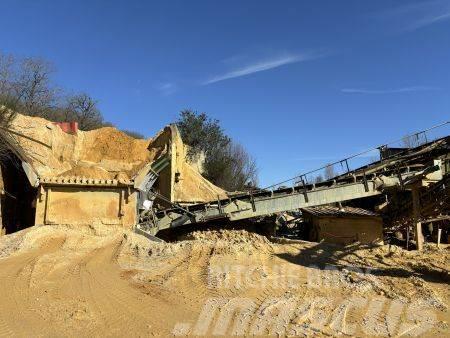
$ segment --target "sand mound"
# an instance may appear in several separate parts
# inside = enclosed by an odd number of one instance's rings
[[[15,132],[13,136],[18,152],[22,154],[23,159],[33,167],[40,178],[69,177],[81,177],[93,179],[109,179],[120,178],[124,182],[134,179],[143,167],[165,154],[170,154],[171,163],[160,175],[157,188],[173,201],[192,203],[216,200],[218,196],[226,197],[225,191],[209,182],[187,163],[186,154],[186,147],[181,139],[176,127],[171,125],[164,128],[152,139],[146,140],[132,138],[114,127],[107,127],[85,132],[80,130],[74,135],[63,132],[60,127],[45,119],[19,115],[13,121],[12,128]]]
[[[60,127],[47,120],[41,118],[25,116],[18,114],[13,123],[11,128],[18,133],[13,135],[17,144],[23,151],[29,162],[36,170],[40,177],[52,177],[61,175],[84,174],[90,174],[89,178],[109,178],[98,167],[102,168],[106,171],[115,173],[123,171],[131,178],[150,160],[150,153],[147,148],[151,140],[135,139],[112,127],[108,127],[86,132],[79,131],[74,135],[63,132]],[[89,171],[85,168],[90,166],[97,167]]]
[[[106,127],[82,133],[83,135],[83,146],[85,150],[81,156],[83,160],[95,162],[100,162],[103,160],[109,160],[133,162],[141,162],[149,160],[149,153],[148,148],[150,141],[131,137],[113,127]]]
[[[23,240],[25,234],[33,229],[34,228],[28,228],[6,236],[1,236],[0,239],[0,258],[2,258],[7,257],[16,252],[20,250]]]
[[[225,198],[226,194],[224,190],[216,186],[201,176],[201,174],[197,171],[188,163],[183,163],[179,166],[178,171],[180,174],[180,181],[175,185],[174,190],[175,201],[181,202],[182,203],[188,201],[195,201],[200,202],[217,200],[218,197]]]
[[[228,230],[220,229],[218,230],[195,231],[186,235],[183,239],[190,240],[195,240],[205,242],[213,242],[226,241],[229,245],[246,243],[255,245],[256,244],[267,245],[271,245],[267,237],[259,235],[255,233],[249,232],[245,230]]]
[[[229,254],[242,254],[251,255],[259,253],[268,253],[273,251],[272,243],[265,237],[254,233],[243,230],[215,230],[195,231],[181,237],[179,238],[182,240],[192,241],[193,245],[197,245],[206,248],[210,248],[212,254],[220,255]]]
[[[237,230],[195,232],[185,237],[191,239],[172,243],[157,243],[131,232],[98,225],[84,228],[53,226],[35,227],[0,238],[0,334],[26,336],[34,335],[51,336],[79,335],[83,336],[162,335],[183,334],[211,336],[236,334],[234,323],[243,324],[239,335],[304,335],[337,336],[347,335],[360,336],[377,335],[390,336],[401,335],[409,328],[426,336],[448,336],[447,284],[428,271],[424,274],[409,264],[409,253],[387,247],[374,248],[352,247],[341,248],[315,243],[270,244],[265,238],[255,234]],[[423,253],[424,261],[436,259],[441,263],[448,259],[448,251],[430,249]],[[260,245],[272,250],[256,249]],[[323,270],[319,268],[320,264],[327,264]]]
[[[42,118],[25,116],[18,114],[14,120],[11,127],[17,134],[13,134],[12,136],[17,146],[26,157],[27,162],[34,167],[40,177],[51,177],[71,169],[78,155],[77,137],[66,133],[49,121]]]

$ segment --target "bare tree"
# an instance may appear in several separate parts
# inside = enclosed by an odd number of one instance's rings
[[[97,129],[104,126],[103,118],[101,113],[97,107],[97,102],[91,97],[88,94],[83,93],[68,97],[66,107],[64,110],[64,117],[65,121],[77,121],[81,130],[90,130]]]
[[[249,154],[241,144],[235,142],[231,142],[229,151],[230,155],[231,163],[230,168],[231,174],[227,177],[231,180],[228,185],[235,188],[231,190],[239,190],[243,188],[255,188],[258,183],[257,167],[255,159]]]
[[[329,164],[325,167],[324,172],[324,176],[326,180],[328,180],[336,176],[336,172],[335,172],[333,164]]]
[[[12,91],[12,85],[15,77],[14,68],[15,59],[10,55],[5,55],[0,53],[0,161],[4,160],[5,158],[9,156],[9,147],[6,139],[9,138],[9,133],[8,129],[16,115],[17,115],[16,110],[18,102]]]
[[[12,86],[14,75],[14,65],[15,59],[10,55],[6,55],[0,54],[0,95],[2,98],[7,97],[12,97]]]
[[[7,110],[0,111],[0,126],[10,122],[12,119],[8,112],[17,112],[26,115],[43,117],[55,122],[65,122],[74,121],[78,122],[80,130],[91,130],[106,126],[113,126],[111,123],[105,122],[102,115],[97,106],[97,101],[87,94],[83,93],[66,97],[62,96],[59,90],[53,83],[51,78],[54,71],[52,64],[40,58],[31,58],[19,59],[9,55],[0,53],[0,107]],[[130,135],[136,138],[144,137],[138,133],[135,133],[131,131],[125,131]]]
[[[44,60],[36,58],[26,58],[21,61],[18,77],[12,85],[15,96],[21,103],[21,112],[27,115],[34,116],[44,116],[54,104],[56,99],[56,89],[51,86],[51,75],[53,72],[53,68],[51,64]]]

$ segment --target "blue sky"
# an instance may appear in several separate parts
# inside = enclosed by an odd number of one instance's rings
[[[53,62],[56,67],[55,81],[62,87],[75,92],[86,91],[97,99],[106,118],[122,128],[133,129],[151,137],[166,124],[175,120],[180,110],[186,108],[203,111],[220,120],[227,133],[247,148],[257,160],[262,185],[273,183],[333,160],[450,119],[450,0],[414,1],[360,1],[300,1],[39,1],[1,0],[2,26],[0,33],[0,51],[20,56],[40,56]]]

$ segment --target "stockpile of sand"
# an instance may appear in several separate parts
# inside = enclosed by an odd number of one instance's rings
[[[149,145],[149,140],[141,139],[136,139],[127,135],[113,127],[107,127],[86,132],[83,132],[83,152],[80,156],[82,160],[94,162],[100,162],[104,160],[124,161],[133,163],[134,162],[143,162],[149,160],[149,152],[147,149]]]
[[[20,147],[24,151],[32,165],[41,177],[68,176],[85,176],[91,178],[110,178],[122,171],[131,179],[151,158],[148,149],[150,140],[135,139],[112,127],[108,127],[86,132],[80,130],[74,135],[63,132],[60,127],[43,118],[23,116],[19,114],[14,121],[11,128],[18,133],[14,137]]]
[[[158,260],[165,260],[196,251],[201,251],[208,255],[242,254],[249,255],[271,252],[273,251],[273,246],[267,238],[263,236],[243,230],[208,230],[206,231],[195,231],[179,238],[179,241],[172,243],[150,241],[144,237],[130,232],[124,233],[124,238],[118,260],[123,265],[130,266],[130,262],[142,266],[148,266]]]
[[[115,128],[109,127],[95,130],[83,133],[83,150],[80,154],[80,161],[97,163],[109,172],[125,172],[132,179],[143,166],[154,159],[148,149],[151,140],[137,139],[133,138]]]
[[[328,336],[409,335],[417,332],[430,336],[448,336],[448,284],[430,271],[423,274],[409,262],[421,255],[390,248],[339,247],[318,243],[272,244],[261,236],[237,230],[196,232],[175,243],[157,243],[137,234],[108,226],[97,225],[92,227],[74,228],[59,226],[35,227],[0,238],[0,334],[26,336],[34,335],[51,336],[73,335],[94,336],[98,334],[116,336],[128,334],[133,336],[182,334],[201,335],[253,335],[311,335]],[[423,263],[448,261],[448,251],[428,249],[423,254]]]
[[[26,156],[28,161],[36,170],[39,176],[46,177],[52,177],[71,169],[76,161],[78,148],[77,145],[77,137],[66,133],[49,121],[42,118],[25,116],[18,114],[13,122],[11,127],[17,134],[11,134],[14,139],[18,147]]]
[[[427,244],[423,252],[405,250],[397,246],[386,245],[378,246],[367,246],[356,244],[344,246],[322,243],[301,244],[302,250],[300,255],[292,254],[287,255],[288,260],[307,266],[309,264],[324,270],[328,270],[326,274],[322,274],[325,283],[338,283],[342,289],[357,294],[364,294],[371,292],[383,297],[398,300],[405,303],[420,300],[423,304],[436,309],[447,311],[447,297],[440,287],[434,288],[431,283],[449,283],[448,262],[450,258],[450,246],[444,244],[442,249],[437,249],[435,245]]]
[[[152,160],[150,152],[147,149],[151,141],[142,139],[135,139],[116,129],[111,127],[107,127],[85,132],[79,131],[77,135],[77,139],[80,144],[79,153],[76,163],[71,170],[60,174],[60,176],[77,176],[101,179],[114,179],[120,172],[127,179],[133,178],[142,167],[147,163]]]
[[[222,199],[227,197],[226,192],[222,189],[216,186],[206,179],[196,170],[189,164],[185,162],[181,164],[179,168],[180,178],[174,187],[174,191],[175,201],[182,203],[192,201],[197,202],[214,201],[220,198]]]
[[[29,163],[36,169],[38,176],[46,178],[61,177],[81,177],[95,179],[120,179],[125,182],[134,178],[145,165],[171,151],[172,163],[162,174],[160,190],[170,192],[171,196],[166,196],[177,202],[186,202],[190,203],[210,201],[226,197],[225,191],[214,185],[206,179],[187,162],[186,155],[186,148],[176,128],[172,126],[165,127],[152,139],[146,140],[133,138],[113,127],[107,127],[85,132],[80,130],[74,135],[63,132],[60,127],[45,119],[20,115],[13,122],[12,128],[19,134],[14,136],[19,146],[25,154]]]
[[[174,166],[174,172],[178,174],[178,178],[175,182],[173,190],[174,197],[174,201],[181,203],[186,202],[200,202],[213,201],[219,198],[226,198],[227,196],[225,191],[206,180],[198,170],[202,166],[197,163],[189,163],[187,154],[188,146],[184,144],[178,131],[177,128],[170,128],[174,158],[173,164]]]
[[[229,245],[240,244],[250,244],[254,246],[259,245],[263,246],[265,245],[270,246],[271,244],[267,237],[251,232],[244,230],[229,230],[221,229],[217,230],[194,231],[181,238],[187,240],[194,240],[204,242],[225,242]]]

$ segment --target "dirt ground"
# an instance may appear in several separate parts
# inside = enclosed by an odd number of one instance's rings
[[[330,336],[448,336],[448,302],[450,298],[448,263],[450,248],[427,246],[424,253],[407,252],[397,247],[364,248],[359,246],[337,247],[321,243],[269,242],[265,237],[239,230],[196,232],[175,243],[156,243],[134,233],[106,228],[71,228],[60,226],[43,226],[31,228],[0,238],[0,335],[17,336],[83,336],[206,335],[280,335],[303,336],[307,335]]]

